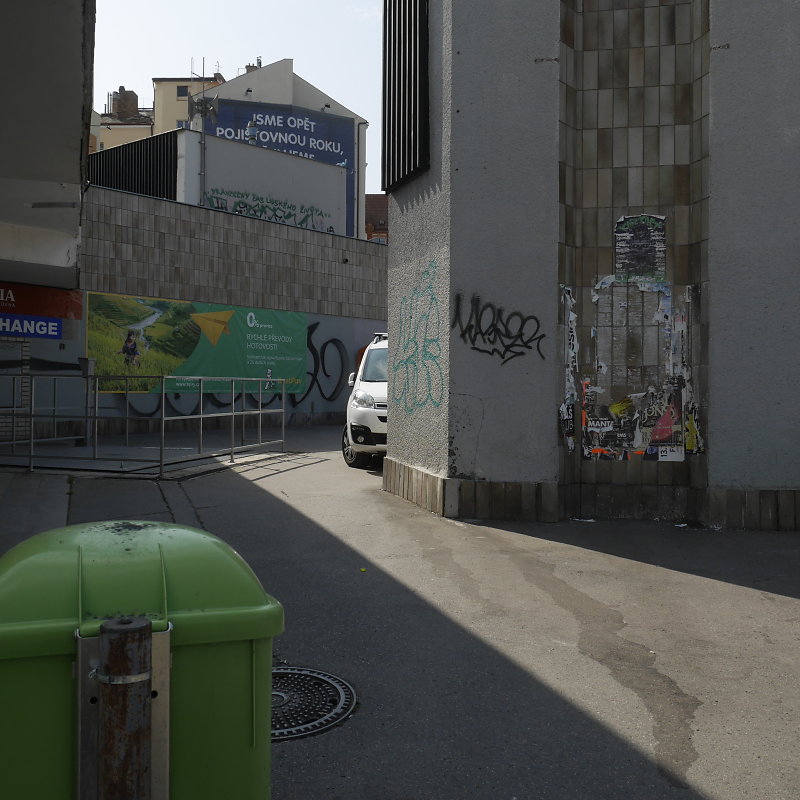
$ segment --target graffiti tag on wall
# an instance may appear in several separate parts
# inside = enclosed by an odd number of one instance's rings
[[[534,349],[544,361],[545,357],[541,350],[541,343],[546,334],[540,332],[541,326],[539,319],[533,315],[527,315],[518,311],[507,312],[503,307],[487,302],[483,302],[479,296],[473,294],[469,304],[469,316],[465,322],[462,313],[463,296],[458,293],[455,297],[455,306],[451,329],[457,330],[461,340],[468,344],[472,350],[499,357],[503,364]]]
[[[298,205],[287,200],[278,200],[269,196],[263,196],[253,193],[235,190],[213,188],[205,193],[204,202],[207,207],[241,215],[318,231],[335,232],[330,223],[331,214],[313,205]]]
[[[440,335],[441,325],[439,305],[434,286],[434,282],[438,269],[436,262],[431,261],[420,277],[410,295],[403,297],[400,304],[398,333],[392,349],[393,401],[403,406],[408,414],[429,405],[440,406],[444,397],[444,376],[440,361],[441,353]]]

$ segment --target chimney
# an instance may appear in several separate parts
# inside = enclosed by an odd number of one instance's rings
[[[112,115],[119,119],[131,119],[139,116],[138,103],[138,96],[133,90],[126,90],[124,86],[120,86],[118,92],[113,93],[112,100]]]
[[[246,73],[249,73],[256,70],[257,68],[256,66],[251,64],[247,64],[245,67],[246,71]]]

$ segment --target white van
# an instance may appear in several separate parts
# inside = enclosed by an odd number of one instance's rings
[[[347,420],[342,437],[342,455],[348,466],[362,468],[370,464],[373,456],[384,456],[387,449],[387,419],[388,409],[387,394],[388,338],[387,333],[376,333],[365,351],[357,373],[351,373],[348,382],[352,388],[347,407]]]

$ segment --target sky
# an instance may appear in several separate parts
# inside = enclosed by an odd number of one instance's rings
[[[382,0],[304,0],[295,4],[270,0],[228,0],[224,3],[201,0],[140,0],[133,4],[116,0],[97,0],[94,66],[94,111],[104,112],[108,94],[122,86],[137,93],[140,107],[153,107],[152,77],[184,77],[202,73],[204,58],[206,76],[218,71],[229,81],[261,57],[263,66],[285,58],[293,58],[295,73],[370,123],[367,132],[367,153],[366,192],[380,193]]]

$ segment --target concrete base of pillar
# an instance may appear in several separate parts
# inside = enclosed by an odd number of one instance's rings
[[[479,481],[456,478],[445,478],[387,457],[384,461],[383,474],[383,486],[384,490],[410,501],[424,509],[448,518],[475,519],[523,520],[555,522],[562,518],[560,511],[562,493],[557,484]]]
[[[741,490],[649,485],[623,486],[602,483],[561,485],[540,483],[498,482],[445,478],[387,457],[383,469],[383,489],[442,517],[466,519],[523,520],[546,522],[556,522],[567,519],[638,519],[700,524],[706,527],[771,531],[800,531],[800,490]]]

